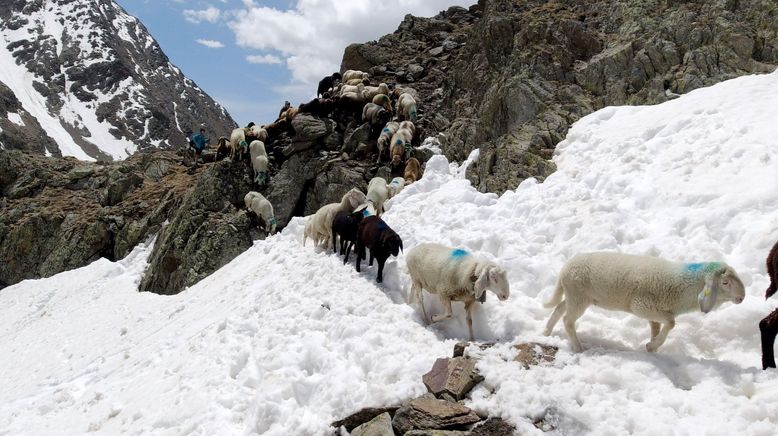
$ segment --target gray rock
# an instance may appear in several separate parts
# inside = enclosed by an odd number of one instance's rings
[[[483,378],[479,375],[475,369],[475,359],[460,357],[442,358],[437,359],[432,368],[428,373],[424,374],[422,379],[429,392],[440,398],[444,394],[448,394],[456,401],[463,399]]]
[[[516,430],[514,426],[505,421],[501,418],[497,417],[493,417],[475,426],[471,429],[470,436],[507,436],[516,434]]]
[[[423,397],[412,400],[398,409],[392,421],[394,429],[400,434],[416,429],[426,430],[431,429],[460,430],[480,420],[478,416],[466,406],[459,404],[427,397]]]
[[[468,431],[444,430],[412,430],[405,433],[404,436],[469,436],[472,434]]]
[[[524,343],[513,346],[519,351],[514,361],[521,363],[527,370],[531,366],[536,366],[542,363],[552,363],[554,360],[559,347],[532,342],[529,343]]]
[[[312,142],[332,132],[333,127],[332,122],[328,119],[319,117],[304,113],[301,113],[294,117],[291,123],[293,129],[295,133],[294,140],[296,142]]]
[[[443,46],[439,46],[429,50],[428,53],[432,56],[438,56],[443,53],[444,49],[444,47]]]
[[[368,422],[363,424],[356,428],[351,432],[351,436],[394,436],[394,432],[392,426],[392,419],[389,413],[384,412]]]
[[[374,419],[374,418],[385,413],[392,415],[396,412],[399,406],[394,407],[364,408],[341,420],[335,421],[331,425],[336,428],[345,427],[347,431],[351,432],[355,428]]]

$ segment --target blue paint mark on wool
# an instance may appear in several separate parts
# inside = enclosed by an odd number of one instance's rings
[[[710,262],[706,263],[692,263],[686,264],[684,270],[689,273],[695,274],[702,273],[707,273],[712,272],[721,268],[721,263],[717,262]]]
[[[466,250],[460,249],[453,249],[451,253],[451,257],[455,259],[460,259],[469,255],[469,254]]]
[[[691,272],[698,272],[702,270],[706,264],[702,263],[691,263],[686,265],[686,271]]]

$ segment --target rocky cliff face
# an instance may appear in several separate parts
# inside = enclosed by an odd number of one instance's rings
[[[360,69],[371,72],[378,80],[406,83],[423,92],[421,123],[428,134],[437,134],[449,159],[463,160],[474,147],[483,151],[469,176],[479,190],[497,192],[515,188],[521,180],[533,176],[542,179],[555,169],[548,159],[573,122],[593,111],[609,105],[655,104],[691,90],[745,74],[773,71],[778,63],[778,5],[770,0],[656,1],[629,0],[588,2],[532,0],[519,2],[507,0],[482,0],[469,9],[455,7],[430,19],[407,16],[394,33],[372,42],[348,46],[340,69]]]
[[[210,130],[227,131],[236,125],[226,111],[172,65],[142,24],[111,0],[33,0],[0,0],[0,149],[20,149],[47,155],[65,155],[92,160],[123,159],[136,151],[156,147],[163,149],[186,145],[186,134],[204,124]]]

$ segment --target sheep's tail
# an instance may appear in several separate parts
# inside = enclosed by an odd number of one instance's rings
[[[564,291],[560,280],[559,280],[556,287],[554,292],[550,300],[543,303],[544,308],[552,308],[558,305],[562,300],[564,295]]]

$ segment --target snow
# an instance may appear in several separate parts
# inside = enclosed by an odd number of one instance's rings
[[[473,311],[475,338],[498,343],[480,352],[478,367],[485,379],[466,403],[481,413],[499,415],[517,425],[520,434],[542,434],[531,422],[547,412],[559,422],[558,434],[735,434],[772,435],[778,422],[778,381],[774,371],[760,371],[758,321],[778,305],[778,301],[762,299],[768,283],[763,260],[778,237],[778,176],[774,170],[778,131],[778,73],[740,78],[695,91],[658,106],[605,108],[578,121],[556,150],[557,171],[540,184],[531,179],[500,196],[477,192],[464,177],[467,164],[457,165],[436,154],[426,165],[424,177],[387,202],[386,222],[401,235],[406,249],[430,240],[461,247],[501,263],[508,270],[512,296],[503,303],[491,295]],[[391,405],[425,392],[420,379],[437,358],[450,355],[454,342],[468,335],[461,304],[454,303],[454,318],[426,327],[417,308],[403,303],[410,286],[402,254],[386,264],[384,284],[375,285],[375,266],[358,273],[327,249],[301,246],[303,219],[295,218],[283,232],[260,242],[201,282],[173,297],[136,293],[151,246],[139,245],[127,259],[113,263],[106,260],[46,279],[26,281],[0,291],[0,348],[7,354],[0,362],[0,434],[212,434],[325,435],[330,422],[366,406]],[[577,323],[585,353],[573,354],[560,327],[549,337],[540,336],[550,311],[542,308],[563,263],[579,251],[607,250],[656,255],[679,261],[725,260],[737,270],[747,289],[747,298],[739,306],[728,303],[708,314],[692,313],[679,317],[665,344],[654,354],[644,352],[649,333],[647,322],[627,314],[592,308]],[[512,360],[516,353],[511,345],[532,340],[561,347],[554,364],[526,370]],[[427,295],[427,313],[441,313],[440,305]]]
[[[25,126],[20,114],[13,112],[8,112],[7,115],[8,120],[15,124],[19,125],[20,126]]]

